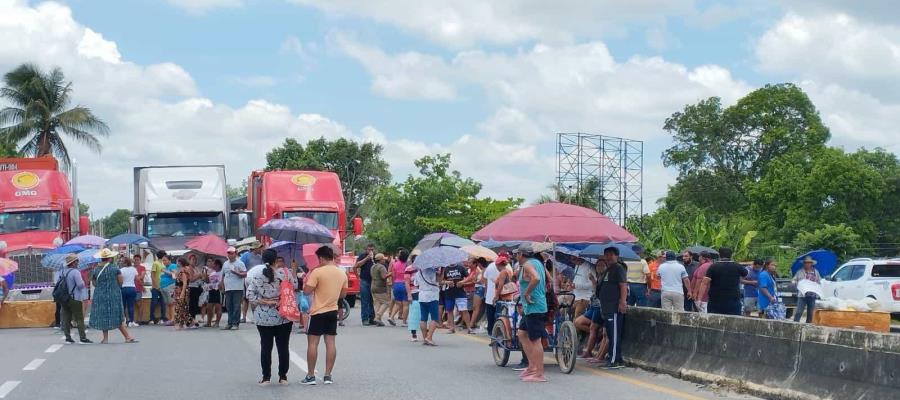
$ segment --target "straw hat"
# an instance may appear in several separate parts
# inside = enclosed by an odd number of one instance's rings
[[[100,259],[108,259],[116,257],[119,253],[119,252],[104,248],[100,251],[95,254],[94,257]]]
[[[259,241],[255,241],[249,245],[249,248],[253,249],[257,249],[262,247],[262,243]]]
[[[78,256],[75,254],[68,254],[65,259],[65,265],[68,266],[73,265],[71,264],[75,263],[79,262]]]
[[[806,256],[803,260],[803,263],[811,263],[812,265],[816,265],[817,263],[817,261],[810,256]]]

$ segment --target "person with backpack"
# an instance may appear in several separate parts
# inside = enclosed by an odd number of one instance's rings
[[[55,302],[60,305],[61,321],[61,328],[65,336],[65,342],[69,344],[77,343],[71,336],[72,321],[76,323],[80,339],[78,343],[83,344],[89,344],[93,342],[87,338],[84,321],[82,302],[87,299],[87,288],[81,275],[77,269],[79,258],[74,254],[70,254],[65,259],[66,267],[55,286],[52,294]]]

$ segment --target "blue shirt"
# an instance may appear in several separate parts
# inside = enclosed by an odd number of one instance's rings
[[[759,283],[758,284],[759,291],[758,292],[758,305],[760,310],[763,310],[770,305],[770,301],[761,291],[764,287],[773,297],[777,297],[775,280],[771,276],[767,271],[761,271],[758,276]]]
[[[538,283],[533,289],[530,295],[533,303],[528,303],[524,297],[524,293],[529,284],[524,278],[524,266],[519,278],[519,284],[522,297],[523,308],[526,315],[538,313],[547,313],[547,306],[545,284],[545,276],[543,264],[533,258],[526,261],[533,267],[538,277]]]
[[[174,284],[175,282],[173,277],[166,273],[162,273],[160,276],[160,288],[165,288]],[[177,270],[177,265],[173,263],[166,267],[165,271],[173,273]]]
[[[758,295],[758,285],[756,286],[744,284],[744,298],[756,298]],[[758,271],[750,267],[747,268],[748,273],[745,279],[753,281],[758,281],[760,273],[762,272],[762,270]]]

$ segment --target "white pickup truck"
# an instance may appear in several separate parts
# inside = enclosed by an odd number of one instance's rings
[[[878,300],[878,310],[894,313],[900,313],[900,259],[881,259],[859,258],[851,260],[839,267],[829,276],[824,279],[822,283],[824,295],[828,297],[834,297],[846,300],[861,300],[867,298]]]

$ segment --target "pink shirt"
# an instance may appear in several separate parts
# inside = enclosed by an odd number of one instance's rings
[[[405,274],[406,264],[401,261],[397,260],[392,264],[392,283],[404,283],[405,279],[404,274]]]

